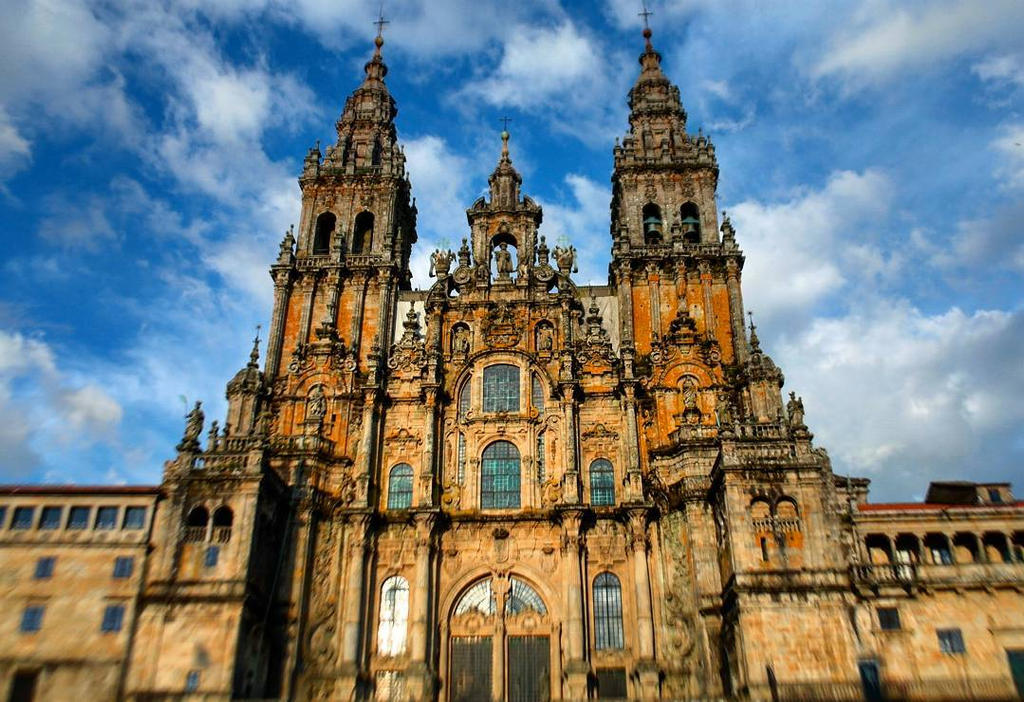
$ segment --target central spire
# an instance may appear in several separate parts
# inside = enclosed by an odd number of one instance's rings
[[[514,209],[520,200],[520,188],[522,181],[521,176],[512,165],[509,152],[509,142],[510,134],[506,129],[501,132],[502,146],[501,154],[498,164],[489,179],[491,202],[492,208],[509,209]]]

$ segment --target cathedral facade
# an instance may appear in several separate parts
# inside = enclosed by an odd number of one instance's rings
[[[458,250],[433,252],[430,289],[412,290],[409,260],[416,238],[416,211],[395,126],[396,104],[386,85],[381,40],[337,122],[337,143],[307,153],[301,176],[302,207],[298,228],[286,234],[271,268],[274,302],[263,367],[257,354],[227,385],[228,417],[207,427],[198,403],[159,488],[130,492],[3,491],[0,555],[15,573],[35,566],[42,554],[73,560],[89,550],[95,607],[121,608],[115,638],[86,637],[79,655],[46,643],[47,629],[91,615],[85,599],[8,586],[0,667],[10,699],[239,700],[442,700],[446,702],[747,699],[1017,699],[1024,681],[1024,503],[1015,503],[1008,485],[936,484],[925,504],[868,504],[866,480],[833,475],[827,453],[813,445],[800,398],[782,393],[783,375],[745,323],[741,282],[744,259],[730,221],[715,210],[718,165],[711,140],[688,132],[679,90],[668,80],[646,30],[640,73],[629,95],[629,131],[614,148],[608,285],[575,284],[575,249],[549,245],[538,232],[543,210],[524,192],[505,131],[488,192],[467,209],[468,230]],[[104,589],[105,559],[132,557],[135,568],[116,592]],[[144,526],[124,537],[130,509],[144,509]],[[68,536],[75,505],[89,535]],[[112,534],[96,531],[105,503]]]

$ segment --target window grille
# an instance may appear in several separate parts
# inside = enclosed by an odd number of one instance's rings
[[[466,447],[465,436],[460,432],[457,439],[457,484],[461,486],[465,481]]]
[[[48,530],[55,530],[60,528],[62,513],[62,507],[56,506],[45,506],[42,510],[39,525],[39,529]]]
[[[145,524],[146,508],[139,506],[130,506],[125,509],[123,524],[123,528],[132,530],[143,529]]]
[[[389,479],[387,508],[392,510],[403,509],[409,509],[412,505],[413,479],[413,468],[407,464],[398,464],[391,469]]]
[[[74,506],[70,508],[67,524],[67,529],[72,530],[83,530],[88,528],[90,512],[90,507],[84,506]]]
[[[622,620],[622,606],[620,581],[615,575],[609,572],[600,573],[595,579],[593,587],[595,629],[595,647],[599,650],[624,648],[624,638]]]
[[[451,688],[451,702],[475,702],[492,699],[492,639],[488,635],[479,637],[456,637],[452,639],[450,684]]]
[[[37,579],[47,579],[53,577],[56,559],[55,557],[50,556],[37,559],[34,576]]]
[[[405,680],[403,673],[399,671],[379,671],[376,675],[376,685],[375,702],[400,702],[407,699]]]
[[[114,506],[102,506],[98,508],[95,523],[95,529],[112,530],[116,528],[118,507]]]
[[[403,654],[405,650],[409,605],[409,588],[407,580],[400,576],[394,576],[386,579],[382,586],[378,633],[378,654],[385,656],[397,656]]]
[[[502,363],[484,368],[483,407],[484,412],[519,412],[519,367]]]
[[[614,471],[611,463],[605,459],[596,459],[590,467],[591,504],[597,506],[615,505]]]
[[[122,629],[124,614],[124,605],[110,605],[105,608],[101,626],[101,631],[110,633],[114,632],[118,632]]]
[[[940,652],[951,654],[961,654],[965,653],[965,646],[961,631],[958,627],[953,629],[940,629],[936,631],[938,639]]]
[[[20,626],[21,632],[35,632],[40,631],[45,610],[45,607],[41,605],[29,605],[23,610]]]
[[[485,509],[516,508],[520,507],[520,453],[514,445],[506,441],[498,441],[491,444],[484,450],[481,463],[481,507]]]
[[[113,574],[113,578],[118,579],[130,578],[132,575],[134,567],[134,559],[131,557],[116,557],[114,563]]]
[[[548,636],[510,636],[508,640],[508,702],[535,702],[549,698],[550,678],[550,645]]]

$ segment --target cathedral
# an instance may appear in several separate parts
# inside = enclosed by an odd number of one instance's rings
[[[469,205],[461,247],[432,252],[429,289],[414,290],[409,268],[418,222],[378,36],[363,79],[344,104],[333,145],[311,148],[302,163],[300,224],[286,233],[270,269],[275,298],[262,363],[258,338],[248,363],[227,383],[228,416],[207,423],[198,402],[159,486],[76,488],[28,486],[0,488],[1,601],[0,694],[12,702],[32,700],[526,702],[590,700],[750,700],[1018,699],[1024,689],[1024,509],[1007,484],[933,483],[922,503],[873,504],[866,479],[835,475],[805,422],[804,406],[745,321],[739,236],[715,202],[719,172],[713,142],[688,130],[679,90],[663,72],[648,28],[629,104],[629,130],[614,146],[607,285],[577,285],[572,244],[550,245],[539,233],[543,210],[526,192],[508,132],[502,132],[488,193]]]

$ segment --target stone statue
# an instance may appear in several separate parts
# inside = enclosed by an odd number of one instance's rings
[[[432,277],[436,275],[439,279],[446,277],[449,273],[452,262],[455,256],[453,252],[449,250],[435,250],[431,256],[431,263],[428,275]]]
[[[456,354],[464,355],[468,354],[470,347],[468,330],[464,327],[458,327],[455,332],[455,337],[453,343],[453,349]]]
[[[789,419],[789,425],[794,428],[805,428],[804,419],[804,406],[801,398],[796,397],[795,392],[789,392],[790,400],[787,402],[786,409]]]
[[[538,351],[547,352],[551,351],[553,348],[553,335],[551,327],[546,324],[542,324],[537,326],[537,339],[536,343]]]
[[[202,431],[205,419],[205,416],[201,408],[201,401],[196,401],[195,405],[191,411],[186,415],[186,428],[182,440],[178,446],[178,450],[198,450],[199,446],[198,439]]]
[[[558,268],[561,273],[566,274],[571,271],[578,272],[575,266],[576,252],[574,247],[570,245],[566,247],[557,247],[552,251]]]
[[[507,244],[503,241],[495,251],[495,256],[498,278],[502,280],[509,279],[511,274],[515,269],[513,264],[511,255],[507,248]]]
[[[307,417],[319,421],[323,419],[326,414],[326,398],[322,386],[317,385],[311,392],[308,398],[307,405]]]
[[[691,378],[686,378],[683,383],[682,389],[683,393],[683,402],[685,411],[693,411],[698,409],[697,400],[697,387],[695,381]]]
[[[471,264],[471,253],[468,244],[467,239],[463,238],[461,246],[457,255],[460,267],[469,267]]]

